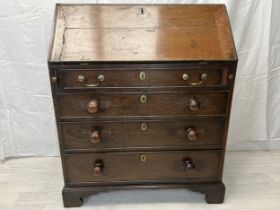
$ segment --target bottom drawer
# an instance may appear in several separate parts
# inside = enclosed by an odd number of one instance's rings
[[[69,183],[84,184],[94,183],[98,184],[105,183],[123,182],[152,181],[164,182],[181,181],[185,182],[218,181],[221,165],[221,158],[222,152],[219,150],[208,150],[204,151],[187,151],[157,152],[124,152],[112,153],[68,154],[64,156]]]

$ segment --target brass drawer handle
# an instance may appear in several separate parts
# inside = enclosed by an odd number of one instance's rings
[[[88,85],[87,80],[84,75],[79,75],[77,81],[78,79],[78,82],[82,83],[84,86],[89,87],[96,87],[100,85],[105,79],[104,75],[100,74],[102,75],[98,75],[96,79],[97,79],[97,83],[93,83],[89,84]]]
[[[189,141],[194,141],[198,140],[198,132],[193,128],[188,128],[186,131],[187,137]]]
[[[86,108],[89,113],[96,113],[98,110],[98,101],[94,99],[89,102],[88,103]]]
[[[146,103],[147,101],[147,96],[145,95],[141,95],[140,98],[140,102],[142,103]]]
[[[98,130],[93,130],[90,135],[89,140],[92,144],[96,144],[100,142],[101,140],[100,134]]]
[[[104,165],[102,160],[96,160],[94,163],[93,170],[94,176],[101,176],[101,175],[103,171]]]
[[[184,166],[185,170],[188,170],[189,171],[194,169],[195,167],[195,166],[191,158],[185,158],[183,161]]]
[[[202,73],[200,77],[200,81],[198,82],[191,82],[190,80],[190,76],[186,73],[185,72],[182,76],[182,79],[186,81],[187,81],[188,85],[195,86],[200,85],[204,82],[203,81],[207,80],[208,76],[206,73]]]

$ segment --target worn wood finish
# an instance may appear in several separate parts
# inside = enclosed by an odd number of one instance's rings
[[[179,183],[175,184],[171,183],[165,184],[159,184],[161,183],[135,185],[131,184],[118,186],[120,185],[99,186],[89,187],[78,187],[72,188],[64,187],[63,191],[62,191],[65,207],[77,207],[81,206],[85,198],[90,195],[94,195],[100,192],[115,191],[115,190],[146,189],[163,189],[182,188],[186,188],[195,192],[199,192],[205,194],[205,199],[207,203],[212,204],[216,204],[224,202],[225,185],[221,182],[215,183]]]
[[[105,93],[82,94],[61,94],[58,101],[62,119],[65,118],[81,117],[93,119],[97,117],[109,117],[142,116],[163,116],[167,115],[171,116],[182,115],[206,115],[225,114],[226,110],[227,92],[203,93],[204,92],[195,93],[189,93],[181,92],[171,93],[161,92],[155,93],[149,92],[127,93],[116,92],[112,93]],[[98,101],[98,110],[94,113],[90,112],[86,106],[93,100]],[[196,107],[196,105],[190,103],[193,98],[197,103],[197,108],[193,109],[190,107]],[[146,97],[146,102],[141,102],[141,97]]]
[[[227,75],[227,69],[211,68],[203,68],[195,69],[197,68],[185,69],[128,69],[130,70],[125,69],[109,69],[91,70],[93,69],[85,70],[76,70],[70,69],[62,70],[61,75],[62,81],[59,85],[65,89],[77,89],[105,87],[148,87],[152,84],[157,87],[168,86],[177,86],[181,87],[190,86],[200,87],[217,86],[223,86],[227,85],[228,79],[224,80],[224,75]],[[201,81],[201,74],[207,74],[207,79],[203,80],[201,84],[197,84]],[[98,76],[104,75],[104,81],[98,83]],[[84,76],[86,82],[80,82],[78,78]],[[184,80],[183,76],[187,74],[189,76],[189,80]]]
[[[237,63],[237,59],[226,10],[224,5],[58,5],[56,9],[53,35],[49,55],[49,70],[56,117],[65,185],[63,192],[64,207],[80,206],[84,197],[106,190],[185,187],[206,194],[207,203],[223,203],[225,188],[222,181],[223,165],[234,83]]]
[[[134,152],[102,153],[80,154],[68,154],[65,156],[69,183],[72,184],[87,183],[87,185],[97,182],[106,182],[107,184],[121,182],[130,182],[141,181],[141,183],[152,181],[155,182],[160,182],[163,180],[182,182],[194,182],[219,181],[218,176],[220,164],[221,151],[193,151],[161,152]],[[103,168],[101,174],[97,176],[94,172],[94,165],[95,161],[102,161],[102,166]],[[188,158],[193,162],[194,168],[188,170],[184,164],[184,159]],[[143,155],[146,159],[141,159]]]
[[[142,150],[155,148],[168,149],[183,149],[216,148],[222,148],[223,133],[224,125],[224,118],[210,119],[193,118],[180,121],[169,120],[159,121],[153,121],[149,120],[126,122],[121,121],[81,123],[62,123],[61,126],[65,151],[83,150],[88,151],[118,150],[127,149],[142,149]],[[193,128],[197,133],[197,139],[195,140],[188,138],[188,128]],[[100,137],[100,141],[95,143],[91,142],[91,136],[94,131],[98,131]]]
[[[112,6],[100,5],[91,6],[85,5],[63,5],[57,8],[56,25],[54,33],[53,46],[51,49],[50,60],[54,62],[67,61],[149,61],[159,60],[161,61],[174,60],[236,60],[236,56],[233,43],[230,32],[226,11],[224,5],[124,5],[110,5]]]

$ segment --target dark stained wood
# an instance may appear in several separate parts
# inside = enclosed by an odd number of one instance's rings
[[[112,70],[108,69],[92,70],[93,69],[85,70],[74,70],[70,69],[62,70],[61,77],[63,82],[59,84],[61,88],[70,89],[81,89],[101,87],[147,87],[151,86],[151,83],[154,87],[171,86],[180,86],[178,87],[187,86],[201,87],[214,86],[225,86],[229,80],[224,80],[223,75],[227,75],[227,69],[211,68],[203,68],[195,69],[197,68],[185,69],[128,69],[130,70],[125,69],[116,69]],[[201,76],[204,72],[208,75],[207,79],[203,81],[201,85],[192,85],[192,83],[197,83],[201,80]],[[104,76],[104,81],[98,83],[97,78],[100,74]],[[78,81],[79,76],[84,76],[87,81],[83,83]],[[189,79],[186,81],[182,78],[184,74],[189,74]],[[94,84],[98,84],[96,87],[90,87]],[[141,79],[141,75],[144,75]]]
[[[53,32],[48,61],[50,78],[56,118],[65,186],[62,193],[65,207],[80,206],[86,196],[109,190],[169,188],[186,188],[203,193],[208,203],[223,203],[226,188],[222,182],[222,177],[233,90],[237,64],[237,59],[225,5],[71,5],[60,5],[56,7]]]
[[[155,93],[150,92],[130,93],[117,93],[75,94],[61,94],[58,101],[61,112],[61,117],[66,118],[81,117],[93,119],[99,117],[110,117],[141,116],[150,116],[169,115],[173,116],[184,115],[206,115],[225,114],[226,110],[227,92],[203,93],[187,93],[183,92],[173,93],[167,93],[163,92]],[[89,103],[93,100],[98,101],[98,111],[95,113],[90,113],[87,108]],[[193,111],[193,104],[190,103],[194,100],[197,101],[198,107]],[[141,103],[141,97],[143,96],[147,98],[145,103]]]
[[[221,148],[222,146],[224,123],[224,118],[212,119],[200,119],[194,118],[181,121],[148,121],[150,120],[126,122],[121,121],[82,123],[62,123],[61,127],[63,138],[64,149],[67,150],[75,150],[74,149],[98,151],[106,150],[139,149],[163,148],[180,149],[184,148],[189,149],[201,148],[202,145],[205,149],[208,146],[212,148]],[[197,132],[197,140],[189,140],[188,137],[189,133],[187,131],[190,127]],[[94,131],[98,131],[98,142],[92,142],[92,136]],[[142,131],[143,124],[146,124],[146,129]]]
[[[154,152],[144,152],[140,153],[136,152],[122,153],[123,152],[113,153],[102,153],[80,154],[69,154],[65,155],[69,183],[72,184],[87,183],[87,185],[94,183],[99,183],[106,182],[107,184],[121,182],[125,181],[130,182],[141,181],[141,183],[152,181],[155,182],[164,180],[173,181],[195,182],[218,181],[218,176],[220,164],[221,151],[200,151]],[[97,161],[103,161],[102,171],[100,176],[95,176],[94,168]],[[192,161],[193,165],[193,169],[186,168],[185,163],[186,158]],[[145,162],[141,159],[141,155],[147,156]]]
[[[66,61],[155,61],[178,60],[237,60],[228,20],[225,5],[113,5],[109,6],[103,5],[59,5],[57,9],[56,23],[54,33],[53,45],[50,55],[49,61],[53,62]]]
[[[195,192],[199,192],[205,195],[205,199],[207,203],[214,204],[222,203],[224,200],[225,186],[221,181],[216,183],[176,183],[160,184],[162,183],[144,184],[140,184],[142,185],[137,184],[133,185],[134,184],[124,185],[126,184],[120,185],[95,186],[87,187],[77,187],[73,188],[65,187],[62,192],[64,205],[66,207],[77,207],[81,206],[85,198],[91,195],[97,194],[101,192],[105,192],[119,190],[128,190],[132,189],[145,190],[148,194],[147,190],[158,189],[186,188]],[[172,197],[167,197],[168,200],[172,201]]]
[[[225,187],[223,183],[220,183],[216,185],[217,186],[205,190],[205,189],[203,190],[206,195],[205,198],[206,202],[210,204],[219,204],[224,202],[225,191]]]

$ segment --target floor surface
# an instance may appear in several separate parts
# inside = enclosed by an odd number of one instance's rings
[[[280,151],[257,151],[253,152],[227,152],[224,171],[224,182],[226,186],[226,194],[224,204],[206,204],[202,194],[191,192],[187,190],[140,190],[120,191],[103,193],[93,196],[86,200],[84,204],[80,209],[109,210],[146,210],[150,209],[157,210],[163,210],[167,209],[178,210],[269,210],[280,210]],[[33,157],[29,158],[12,159],[0,164],[0,210],[55,210],[64,209],[62,204],[61,191],[63,184],[62,171],[59,157]]]

